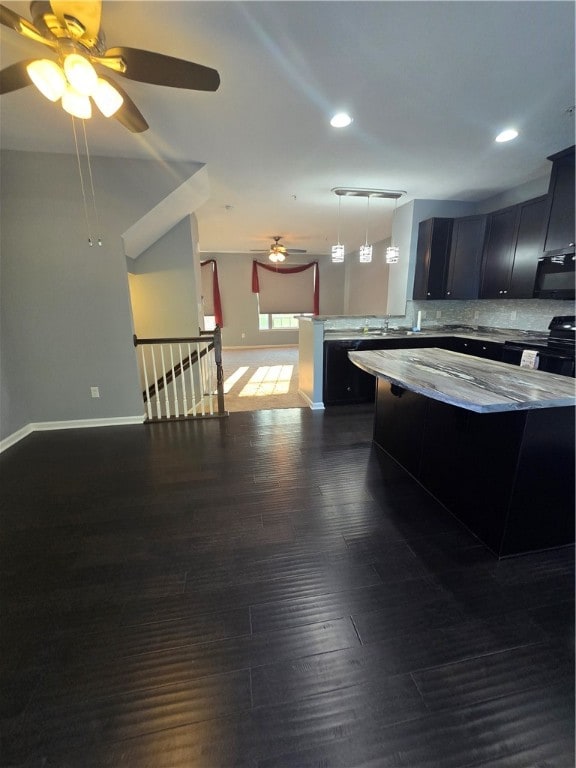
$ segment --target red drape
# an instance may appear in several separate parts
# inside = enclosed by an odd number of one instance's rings
[[[292,274],[304,271],[311,268],[314,268],[314,295],[313,299],[314,315],[319,315],[319,270],[317,261],[302,265],[294,266],[281,266],[271,265],[254,260],[252,271],[252,293],[259,293],[258,266],[269,271],[276,272],[283,274]]]
[[[201,261],[200,266],[202,267],[210,264],[213,265],[213,303],[216,323],[221,329],[223,326],[223,317],[220,294],[219,288],[217,264],[215,259],[208,259],[210,260]]]

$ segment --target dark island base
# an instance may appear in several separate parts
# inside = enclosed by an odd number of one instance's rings
[[[500,558],[574,543],[574,519],[575,407],[566,407],[481,414],[443,403],[403,389],[378,377],[373,441],[403,467]]]

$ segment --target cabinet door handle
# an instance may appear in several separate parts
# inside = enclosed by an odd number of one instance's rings
[[[485,351],[487,350],[487,347],[486,346],[482,346],[482,350]]]
[[[432,294],[429,292],[427,292],[427,295],[429,296]]]
[[[451,295],[451,291],[447,291],[447,295]]]
[[[503,292],[504,294],[508,294],[506,293],[509,291],[505,290]]]

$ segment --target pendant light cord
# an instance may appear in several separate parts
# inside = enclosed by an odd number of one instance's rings
[[[340,244],[340,228],[341,206],[341,197],[339,194],[338,199],[338,214],[337,235],[337,240],[339,246]]]
[[[88,242],[91,247],[93,246],[93,242],[90,229],[87,204],[82,170],[76,130],[75,120],[73,116],[71,118],[73,130],[78,166],[81,187],[83,200],[86,224],[88,238]]]
[[[90,181],[93,204],[96,228],[98,246],[102,245],[101,233],[100,229],[99,218],[96,201],[91,164],[90,155],[88,145],[86,129],[86,121],[82,121],[86,153],[88,169]]]
[[[366,225],[366,231],[365,244],[367,247],[368,243],[368,233],[369,215],[370,199],[370,195],[368,195],[367,198],[367,204]]]

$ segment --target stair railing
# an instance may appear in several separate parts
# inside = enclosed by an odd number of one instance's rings
[[[209,332],[201,331],[198,337],[153,338],[139,338],[134,334],[134,346],[141,349],[138,359],[142,381],[144,388],[142,393],[146,411],[146,422],[226,416],[224,399],[221,330],[217,325],[215,330]]]

